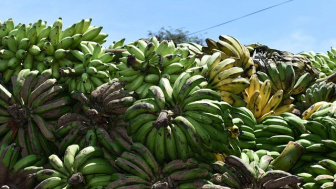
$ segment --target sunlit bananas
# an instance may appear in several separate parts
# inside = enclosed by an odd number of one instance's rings
[[[207,54],[212,54],[219,53],[220,55],[221,61],[226,59],[228,58],[232,58],[236,59],[234,66],[239,67],[243,69],[243,74],[242,72],[240,76],[248,78],[257,71],[254,65],[252,57],[250,57],[250,53],[248,49],[243,45],[234,37],[227,35],[220,35],[218,41],[212,40],[214,39],[208,38],[206,40],[207,46],[206,46],[201,49]]]
[[[301,53],[301,55],[305,56],[311,61],[315,68],[316,67],[322,73],[324,73],[319,76],[321,78],[334,74],[336,70],[336,57],[335,48],[331,46],[331,50],[327,51],[327,53],[323,53],[323,52],[316,53],[312,51],[306,52]]]
[[[80,91],[71,91],[70,96],[78,102],[80,108],[76,111],[83,112],[86,118],[91,121],[86,121],[87,124],[92,125],[96,125],[103,128],[108,128],[113,125],[117,126],[120,120],[128,107],[129,107],[138,99],[138,95],[133,91],[125,90],[125,82],[121,81],[114,79],[109,82],[105,83],[98,87],[93,90],[90,95],[88,95]]]
[[[336,100],[336,84],[332,82],[328,82],[322,81],[323,82],[315,83],[307,88],[306,87],[305,93],[301,94],[299,94],[296,98],[297,102],[296,103],[297,108],[302,112],[304,111],[314,104],[321,101],[332,102]]]
[[[51,70],[46,70],[41,73],[27,69],[23,69],[19,73],[17,77],[13,76],[12,80],[13,90],[12,94],[0,84],[0,98],[2,114],[1,117],[2,122],[1,129],[1,144],[5,142],[10,143],[16,141],[18,145],[22,148],[22,156],[33,154],[49,155],[57,151],[56,143],[58,142],[54,132],[54,121],[66,113],[71,111],[72,109],[70,105],[72,101],[68,95],[64,94],[64,90],[62,86],[56,83],[56,79],[51,78]]]
[[[105,176],[109,176],[118,171],[108,160],[104,158],[104,154],[102,150],[98,147],[93,146],[89,146],[82,149],[76,144],[71,144],[73,145],[69,145],[64,154],[63,159],[54,154],[49,156],[49,163],[51,166],[51,168],[45,168],[37,172],[36,174],[38,181],[36,188],[53,188],[60,187],[75,188],[79,187],[81,188],[88,187],[107,186],[113,179],[112,177],[108,177],[107,180],[109,182],[94,182],[91,180],[96,180],[95,177],[90,177],[90,175]]]
[[[262,149],[271,150],[279,152],[281,152],[285,147],[289,141],[293,141],[299,137],[295,132],[294,128],[291,127],[282,117],[278,116],[269,116],[263,120],[260,124],[256,125],[255,129],[254,134],[256,138],[256,149]]]
[[[243,93],[244,98],[247,103],[246,107],[253,112],[253,114],[259,123],[265,118],[272,115],[276,116],[282,113],[287,112],[292,112],[295,106],[292,104],[285,105],[281,105],[283,97],[283,90],[279,90],[272,95],[271,90],[271,81],[267,79],[263,83],[258,79],[257,75],[252,75],[250,79],[250,85]]]
[[[332,116],[334,115],[334,111],[333,110],[335,106],[335,103],[332,103],[324,101],[320,101],[313,104],[307,109],[302,113],[302,118],[304,119],[308,119],[314,114],[316,114],[312,117],[327,116]],[[333,107],[330,106],[334,105],[333,106]],[[330,110],[331,112],[328,111]],[[317,114],[319,113],[320,115]],[[320,114],[323,113],[325,114]]]
[[[225,162],[219,161],[212,164],[213,169],[215,174],[213,174],[211,180],[213,183],[234,188],[268,188],[270,187],[279,188],[287,186],[296,185],[302,182],[302,178],[296,176],[284,171],[278,170],[272,170],[270,164],[274,158],[268,155],[264,155],[259,158],[252,150],[248,152],[244,152],[240,158],[235,156],[228,156],[225,158]],[[249,153],[252,155],[247,155]],[[252,156],[251,158],[248,156]]]
[[[74,65],[68,65],[67,61],[62,60],[60,61],[63,65],[62,68],[59,68],[60,75],[62,76],[61,82],[63,82],[68,85],[68,90],[71,92],[75,90],[81,91],[85,94],[90,94],[94,89],[116,77],[116,72],[119,70],[113,61],[115,56],[111,53],[105,51],[107,50],[98,43],[94,42],[88,42],[84,41],[80,43],[80,50],[70,50],[71,55],[75,61],[68,63]]]
[[[89,42],[94,42],[100,44],[106,41],[107,34],[101,32],[102,27],[90,26],[92,19],[84,19],[62,30],[62,18],[58,18],[51,26],[47,26],[45,21],[39,20],[32,24],[17,24],[16,26],[12,20],[7,28],[7,24],[2,25],[0,43],[2,47],[0,51],[0,56],[3,61],[0,70],[6,73],[2,78],[7,84],[12,75],[16,75],[23,69],[39,70],[41,72],[45,69],[52,68],[52,77],[58,79],[61,77],[58,68],[73,67],[73,62],[77,61],[72,54],[69,54],[70,50],[78,50],[82,41]],[[111,57],[105,55],[105,56],[95,58],[107,59],[111,59]],[[72,64],[70,65],[64,65],[65,62]]]
[[[335,182],[334,182],[336,170],[336,162],[333,160],[326,158],[322,159],[316,163],[315,163],[302,172],[295,174],[298,176],[302,178],[303,178],[303,182],[301,183],[300,187],[305,188],[334,188],[335,186]]]
[[[23,188],[33,188],[35,183],[36,178],[35,173],[41,169],[46,163],[46,158],[33,154],[23,157],[21,156],[20,151],[20,147],[14,143],[9,145],[5,143],[0,146],[0,175],[0,186],[8,185],[12,187]]]
[[[180,158],[185,160],[193,155],[196,150],[198,151],[200,156],[204,158],[208,157],[206,152],[228,152],[228,129],[224,127],[224,121],[222,115],[222,107],[220,100],[220,95],[210,89],[200,89],[196,88],[206,79],[199,75],[191,76],[188,72],[183,72],[177,79],[172,87],[167,78],[161,77],[160,86],[153,86],[149,88],[147,98],[141,99],[137,101],[129,108],[125,111],[125,119],[130,122],[127,127],[128,133],[132,137],[135,142],[139,142],[146,145],[156,158],[159,163],[175,159]]]
[[[209,57],[204,64],[206,70],[208,70],[204,74],[208,81],[208,87],[219,92],[222,96],[222,100],[232,105],[237,106],[242,106],[239,102],[241,98],[237,95],[239,94],[250,85],[250,82],[246,79],[239,76],[245,71],[243,69],[235,65],[237,60],[233,58],[229,58],[222,60],[219,52],[216,52]]]
[[[149,87],[152,85],[158,85],[161,74],[170,75],[168,78],[172,84],[175,82],[176,76],[183,72],[189,68],[196,66],[196,55],[189,55],[189,49],[182,46],[176,47],[173,41],[164,40],[159,43],[155,37],[154,37],[147,41],[140,39],[125,45],[127,51],[121,53],[123,57],[119,58],[122,63],[117,67],[121,70],[118,73],[121,81],[127,81],[126,89],[136,91],[143,98],[145,97]]]

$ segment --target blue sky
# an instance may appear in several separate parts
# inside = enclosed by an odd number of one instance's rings
[[[244,0],[238,1],[216,0],[211,1],[189,0],[178,0],[160,1],[149,0],[145,1],[115,0],[94,0],[90,1],[82,0],[60,0],[56,1],[50,0],[18,0],[14,1],[2,1],[0,8],[1,21],[12,17],[16,23],[32,23],[39,19],[46,20],[50,26],[59,17],[63,17],[63,26],[66,27],[84,18],[93,18],[92,25],[103,26],[102,31],[109,34],[108,41],[103,45],[108,46],[112,41],[126,38],[126,43],[143,37],[147,37],[148,30],[157,31],[162,27],[181,28],[192,33],[227,21],[285,1],[286,0],[256,0],[250,1]],[[332,46],[336,47],[336,21],[334,10],[336,6],[336,1],[332,0],[295,0],[288,3],[210,30],[199,33],[204,39],[208,37],[217,40],[219,35],[232,35],[245,44],[258,42],[273,48],[298,53],[304,51],[326,52]]]

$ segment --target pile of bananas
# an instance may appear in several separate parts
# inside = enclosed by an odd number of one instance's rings
[[[334,160],[328,159],[322,159],[315,164],[308,167],[307,168],[307,169],[302,172],[297,174],[299,177],[303,178],[303,182],[300,186],[304,189],[321,189],[331,189],[335,187],[336,185],[336,181],[335,183],[336,177],[335,178],[336,170],[336,163]]]
[[[328,53],[304,53],[296,55],[288,52],[275,50],[259,44],[243,45],[234,37],[222,34],[217,42],[207,37],[205,46],[190,42],[177,44],[170,40],[159,40],[155,37],[125,43],[125,38],[113,42],[107,48],[103,46],[108,34],[101,32],[103,27],[91,26],[91,19],[84,19],[64,29],[62,19],[58,18],[50,27],[42,19],[32,24],[15,24],[11,18],[0,23],[0,188],[152,188],[160,189],[181,188],[217,188],[221,189],[242,188],[334,188],[336,157],[336,85],[335,63],[336,51],[333,47]],[[321,62],[319,67],[316,62]]]
[[[45,21],[39,20],[32,24],[27,25],[19,23],[20,24],[15,25],[13,19],[7,19],[0,27],[0,59],[0,70],[3,74],[2,79],[5,83],[9,82],[12,75],[17,75],[23,69],[37,70],[42,73],[45,69],[51,68],[52,72],[52,77],[58,79],[60,78],[59,68],[62,67],[74,66],[73,57],[69,54],[69,50],[78,49],[82,41],[92,41],[101,44],[105,42],[105,38],[109,35],[105,33],[101,33],[102,27],[94,26],[90,26],[92,19],[84,19],[62,30],[63,26],[62,18],[59,18],[49,27]]]
[[[265,81],[261,82],[256,74],[253,74],[250,79],[250,86],[245,89],[243,93],[244,98],[247,103],[246,106],[249,110],[251,110],[258,123],[259,123],[264,119],[269,116],[277,116],[285,112],[292,112],[295,106],[290,102],[286,104],[282,103],[283,99],[284,91],[281,89],[277,90],[272,96],[272,88],[273,84],[272,84],[271,80],[267,79]]]

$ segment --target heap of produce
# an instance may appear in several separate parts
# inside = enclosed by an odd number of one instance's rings
[[[105,44],[108,34],[102,32],[103,26],[91,26],[91,19],[84,19],[64,28],[62,18],[49,25],[41,19],[31,24],[15,23],[13,19],[7,19],[0,23],[0,187],[4,189],[79,188],[95,189],[138,188],[170,189],[175,188],[229,189],[314,188],[336,188],[336,50],[332,47],[327,53],[310,51],[299,54],[276,50],[260,44],[245,45],[233,36],[220,35],[218,40],[207,38],[204,45],[189,42],[178,44],[171,40],[159,41],[156,37],[139,39],[125,43],[126,38],[116,40],[110,45]]]

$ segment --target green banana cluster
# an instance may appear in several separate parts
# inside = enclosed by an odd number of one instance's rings
[[[288,123],[283,117],[279,116],[269,116],[262,120],[263,121],[259,124],[255,125],[254,135],[256,139],[255,138],[256,144],[256,149],[260,149],[273,150],[279,152],[283,151],[284,149],[290,141],[294,141],[297,137],[295,129],[290,125]]]
[[[179,74],[196,65],[195,61],[196,59],[196,55],[190,55],[187,47],[182,46],[176,47],[173,41],[164,40],[160,42],[154,37],[153,37],[147,41],[140,39],[124,46],[128,50],[121,53],[123,57],[119,58],[120,62],[116,67],[120,70],[117,72],[120,76],[120,80],[128,82],[125,87],[128,90],[136,91],[143,99],[146,95],[149,87],[154,85],[158,85],[160,79],[162,75],[169,75],[169,80],[172,85],[175,82]],[[196,72],[198,69],[193,69],[192,71]]]
[[[204,76],[198,75],[191,76],[189,72],[183,72],[177,79],[173,86],[172,86],[167,78],[162,77],[159,82],[159,86],[153,86],[149,88],[147,98],[136,101],[130,108],[126,110],[125,119],[129,121],[128,132],[132,137],[135,142],[139,142],[146,145],[156,158],[159,163],[169,160],[180,159],[186,160],[188,158],[194,156],[196,151],[200,156],[213,158],[212,152],[228,152],[228,131],[225,127],[222,115],[222,109],[226,109],[228,104],[220,101],[220,95],[215,91],[205,88],[200,89],[200,86],[205,80]]]
[[[212,40],[214,39],[208,38],[205,40],[208,46],[204,46],[202,49],[203,52],[210,55],[216,53],[220,53],[221,60],[224,60],[228,58],[233,58],[237,60],[234,66],[242,68],[244,71],[240,74],[244,77],[248,78],[256,72],[256,68],[253,61],[252,57],[250,57],[250,53],[248,49],[243,45],[235,38],[231,36],[225,35],[220,35],[218,41]]]
[[[3,74],[2,78],[5,83],[9,82],[12,75],[17,75],[23,69],[38,70],[40,73],[46,69],[51,68],[53,78],[60,78],[59,68],[62,67],[73,66],[71,55],[69,58],[69,49],[77,49],[82,41],[92,41],[101,44],[105,42],[105,38],[109,35],[105,33],[101,33],[102,27],[92,26],[90,24],[92,19],[84,19],[62,30],[63,25],[62,18],[58,18],[50,27],[45,21],[39,20],[32,24],[19,24],[15,25],[13,19],[7,19],[0,27],[0,55],[1,61],[0,66],[0,70]]]
[[[336,119],[328,116],[323,117],[319,117],[312,119],[307,120],[303,120],[303,124],[307,130],[307,132],[300,135],[296,142],[300,144],[305,147],[305,151],[300,160],[307,162],[312,162],[320,160],[322,158],[328,158],[336,160],[336,157],[334,152],[336,145]]]
[[[67,83],[69,92],[76,90],[78,90],[86,94],[90,94],[94,89],[103,84],[108,82],[112,79],[116,77],[116,73],[118,70],[117,66],[113,63],[115,56],[112,52],[106,52],[106,49],[99,44],[95,42],[84,41],[79,44],[79,49],[70,50],[70,54],[74,57],[73,61],[69,61],[69,65],[58,68],[61,76],[60,83]]]
[[[265,64],[266,66],[267,72],[258,71],[257,73],[259,78],[262,82],[269,80],[271,84],[272,92],[273,94],[280,90],[284,91],[283,92],[283,97],[282,104],[286,105],[291,104],[295,99],[291,96],[294,95],[298,95],[304,92],[309,85],[313,82],[313,78],[312,78],[310,73],[308,72],[307,72],[300,76],[301,75],[296,75],[293,66],[284,62],[279,62],[275,64]]]
[[[233,124],[237,126],[240,132],[238,136],[239,138],[239,148],[242,149],[255,149],[256,145],[256,138],[254,134],[255,126],[257,122],[253,114],[250,110],[245,107],[232,107],[230,110],[232,116],[232,120]]]
[[[229,57],[223,60],[220,52],[216,52],[210,56],[211,55],[206,55],[201,58],[200,65],[204,66],[204,71],[202,71],[203,75],[208,79],[208,87],[219,92],[223,101],[227,102],[234,106],[243,106],[246,104],[242,98],[240,97],[240,93],[247,88],[250,84],[249,80],[240,76],[244,73],[244,69],[238,65],[239,59]]]
[[[312,51],[300,53],[301,55],[305,56],[311,61],[312,65],[318,69],[320,70],[319,78],[324,78],[335,73],[336,69],[336,49],[333,47],[331,47],[331,50],[326,53],[321,52],[317,53],[316,53]]]
[[[301,172],[296,174],[298,176],[302,178],[303,178],[303,182],[301,183],[300,187],[304,189],[330,189],[335,188],[336,184],[335,179],[336,181],[336,163],[334,160],[328,159],[322,159],[315,164],[311,165]]]
[[[0,133],[1,139],[0,144],[16,142],[20,146],[22,150],[21,152],[23,157],[29,154],[41,154],[48,155],[53,153],[58,150],[56,146],[57,140],[54,131],[54,123],[59,117],[72,110],[70,106],[71,102],[72,102],[71,97],[64,93],[64,89],[61,85],[57,84],[57,80],[52,77],[51,69],[47,69],[40,73],[36,70],[32,71],[28,69],[24,69],[18,73],[18,76],[12,76],[13,92],[9,92],[6,88],[0,85],[0,101],[1,105],[0,110],[1,114],[0,119],[1,120]]]
[[[303,179],[295,175],[293,175],[288,172],[280,170],[273,170],[271,164],[274,158],[269,155],[264,155],[264,153],[260,153],[249,150],[244,150],[241,155],[240,158],[236,156],[228,156],[225,158],[225,162],[219,161],[212,164],[212,167],[216,173],[213,174],[210,181],[216,184],[233,188],[254,188],[258,189],[269,188],[278,188],[294,186],[302,182]]]
[[[0,186],[6,186],[10,188],[31,188],[35,186],[36,176],[36,172],[42,169],[42,168],[46,163],[46,158],[33,154],[23,157],[21,156],[20,149],[18,145],[14,143],[10,144],[5,143],[0,146]]]
[[[76,144],[73,144],[68,146],[66,150],[62,159],[58,156],[54,154],[49,156],[49,163],[51,166],[51,168],[44,168],[36,173],[38,183],[35,188],[88,188],[105,187],[114,180],[113,174],[117,172],[117,169],[111,162],[104,158],[103,150],[98,147],[93,146],[89,146],[82,149]],[[107,177],[108,182],[103,182],[102,178],[106,179]]]
[[[297,101],[295,105],[296,105],[298,109],[302,111],[302,112],[307,109],[312,105],[316,103],[321,101],[332,102],[336,100],[336,84],[332,82],[328,82],[322,81],[323,82],[315,83],[306,89],[304,94],[300,94],[296,97],[295,97]]]

